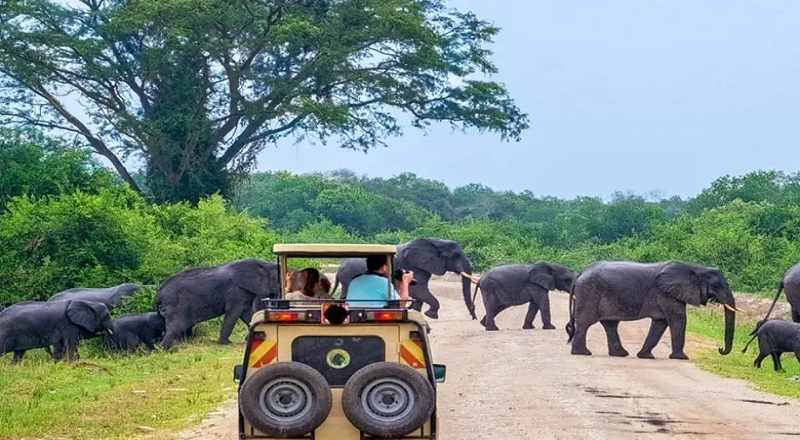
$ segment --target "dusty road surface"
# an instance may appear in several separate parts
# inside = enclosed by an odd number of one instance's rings
[[[432,341],[435,346],[434,360],[448,366],[446,383],[439,384],[440,400],[441,440],[602,439],[783,439],[800,437],[800,402],[753,390],[746,382],[722,378],[700,371],[688,361],[669,360],[668,331],[655,351],[656,360],[642,360],[635,357],[613,358],[607,356],[604,332],[599,324],[589,331],[589,347],[595,355],[591,357],[570,355],[563,326],[568,321],[567,294],[552,291],[553,322],[557,330],[543,330],[538,316],[534,322],[536,330],[521,330],[525,305],[502,312],[497,321],[500,332],[488,332],[469,317],[455,281],[435,280],[432,287],[442,302],[439,320],[432,320]],[[204,423],[179,434],[178,438],[211,440],[236,438],[236,402],[223,406]],[[649,320],[621,324],[619,330],[628,352],[637,353],[647,331]],[[478,297],[478,318],[484,310]],[[730,355],[738,355],[740,346]]]

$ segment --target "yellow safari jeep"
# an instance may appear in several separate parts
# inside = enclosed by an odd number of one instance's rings
[[[392,280],[387,278],[387,300],[369,307],[350,306],[344,299],[284,299],[286,288],[282,285],[280,299],[266,301],[265,308],[254,314],[250,323],[243,363],[235,368],[234,379],[239,382],[239,439],[278,439],[357,440],[373,438],[394,439],[436,439],[438,426],[436,384],[445,380],[446,366],[433,363],[428,336],[430,329],[422,313],[400,306],[399,301],[388,301]],[[319,258],[338,258],[361,257],[378,254],[386,256],[390,275],[396,247],[391,245],[305,244],[278,244],[272,249],[278,257],[281,283],[285,283],[288,257]]]

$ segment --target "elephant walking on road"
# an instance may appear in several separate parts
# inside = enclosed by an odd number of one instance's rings
[[[429,281],[432,275],[443,275],[447,272],[462,274],[462,293],[469,309],[472,280],[472,267],[463,249],[456,241],[434,238],[419,238],[399,245],[394,260],[394,269],[410,270],[414,272],[415,284],[409,286],[409,294],[413,301],[412,308],[420,312],[422,308],[422,303],[428,304],[429,308],[424,314],[431,318],[438,319],[440,304],[438,300],[429,289]],[[342,285],[342,293],[341,298],[345,299],[350,281],[356,276],[367,272],[366,263],[363,258],[352,258],[344,261],[337,271],[335,284],[332,293],[336,292],[338,285]],[[474,309],[468,311],[474,316]]]
[[[695,306],[707,304],[711,299],[725,306],[725,323],[724,348],[719,349],[720,354],[727,354],[731,351],[734,334],[735,314],[735,300],[724,274],[720,269],[678,261],[651,263],[639,263],[627,261],[599,261],[590,265],[579,274],[573,283],[570,295],[570,323],[565,327],[572,345],[571,355],[592,355],[586,345],[588,328],[599,321],[606,332],[609,356],[625,356],[629,354],[623,347],[617,330],[619,322],[651,318],[651,325],[643,345],[637,356],[641,358],[653,358],[651,351],[656,346],[668,326],[671,330],[672,348],[671,359],[689,359],[684,352],[686,324],[686,305],[690,304]]]
[[[475,296],[480,288],[486,314],[480,321],[487,331],[496,331],[495,317],[504,310],[512,306],[528,303],[528,310],[523,325],[523,329],[534,329],[533,321],[537,313],[541,310],[541,317],[544,329],[556,329],[552,324],[549,299],[549,291],[556,290],[569,291],[575,275],[570,269],[565,266],[555,263],[541,261],[529,264],[507,264],[493,267],[481,277],[475,289]],[[467,301],[467,308],[474,311],[474,304]],[[472,317],[477,318],[473,311]]]
[[[195,324],[223,315],[224,318],[218,342],[224,344],[230,343],[229,338],[238,319],[248,325],[253,313],[260,307],[260,300],[279,297],[280,293],[279,271],[277,263],[249,258],[233,261],[216,266],[191,268],[178,273],[165,280],[158,289],[155,295],[156,311],[165,318],[166,332],[161,344],[166,349],[170,347],[175,339],[185,337]]]

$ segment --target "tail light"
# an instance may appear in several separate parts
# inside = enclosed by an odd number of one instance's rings
[[[320,318],[320,310],[299,310],[297,311],[270,311],[265,314],[265,320],[271,322],[305,322],[314,321],[319,322]]]

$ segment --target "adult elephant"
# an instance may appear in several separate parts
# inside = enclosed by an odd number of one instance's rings
[[[155,294],[155,303],[158,313],[165,318],[166,331],[160,346],[169,349],[175,339],[185,337],[195,324],[223,315],[224,318],[218,342],[225,345],[230,342],[229,338],[238,318],[247,325],[255,311],[260,309],[260,300],[268,298],[278,298],[280,290],[279,272],[277,263],[251,258],[232,261],[216,266],[190,268],[171,276],[162,283]]]
[[[575,276],[574,272],[567,267],[553,262],[541,261],[535,263],[525,264],[506,264],[493,267],[480,278],[475,289],[475,296],[480,288],[486,314],[480,321],[487,331],[496,331],[495,317],[504,310],[512,306],[528,303],[528,311],[523,322],[523,329],[534,329],[533,321],[537,313],[541,310],[541,317],[544,329],[555,329],[551,322],[551,316],[549,298],[549,291],[554,290],[569,291]],[[467,308],[474,311],[474,303],[467,301]]]
[[[112,333],[112,323],[108,308],[102,303],[79,300],[52,301],[51,302],[25,301],[13,305],[0,312],[0,355],[9,352],[14,352],[12,362],[19,362],[27,350],[38,348],[44,348],[49,351],[54,360],[59,360],[65,357],[70,361],[78,358],[77,348],[79,340],[95,337],[102,329]],[[51,352],[49,346],[54,346]]]
[[[412,308],[421,312],[423,302],[428,304],[429,308],[424,314],[431,318],[438,319],[438,312],[440,308],[440,303],[431,292],[428,284],[432,275],[442,275],[448,272],[462,274],[462,294],[473,319],[477,319],[474,312],[474,305],[470,306],[471,284],[476,281],[472,277],[472,267],[463,249],[456,241],[437,238],[418,238],[397,246],[397,252],[394,259],[394,269],[410,270],[414,272],[415,284],[409,286],[409,294],[412,299]],[[367,271],[365,259],[361,258],[346,259],[337,271],[333,294],[341,282],[342,292],[341,298],[346,298],[348,285],[353,278]]]
[[[786,271],[778,285],[778,289],[771,305],[764,319],[758,322],[756,330],[760,327],[760,325],[768,319],[782,291],[786,292],[787,301],[790,303],[792,320],[794,322],[800,323],[800,263],[797,263]]]
[[[50,297],[48,301],[81,300],[104,303],[110,310],[121,305],[125,296],[132,296],[142,287],[136,284],[128,283],[124,283],[115,286],[103,288],[96,288],[78,287],[65,290]]]
[[[706,305],[710,300],[721,303],[725,309],[724,348],[718,350],[723,356],[731,351],[735,324],[735,300],[726,278],[720,269],[679,261],[640,263],[628,261],[599,261],[588,266],[574,280],[570,294],[570,320],[566,327],[572,345],[571,355],[592,355],[586,345],[587,330],[599,321],[607,334],[608,352],[610,356],[625,356],[629,354],[622,345],[618,332],[618,322],[652,318],[651,326],[637,357],[653,359],[652,349],[656,346],[668,326],[670,328],[672,347],[671,359],[689,359],[684,352],[686,324],[686,305]]]

